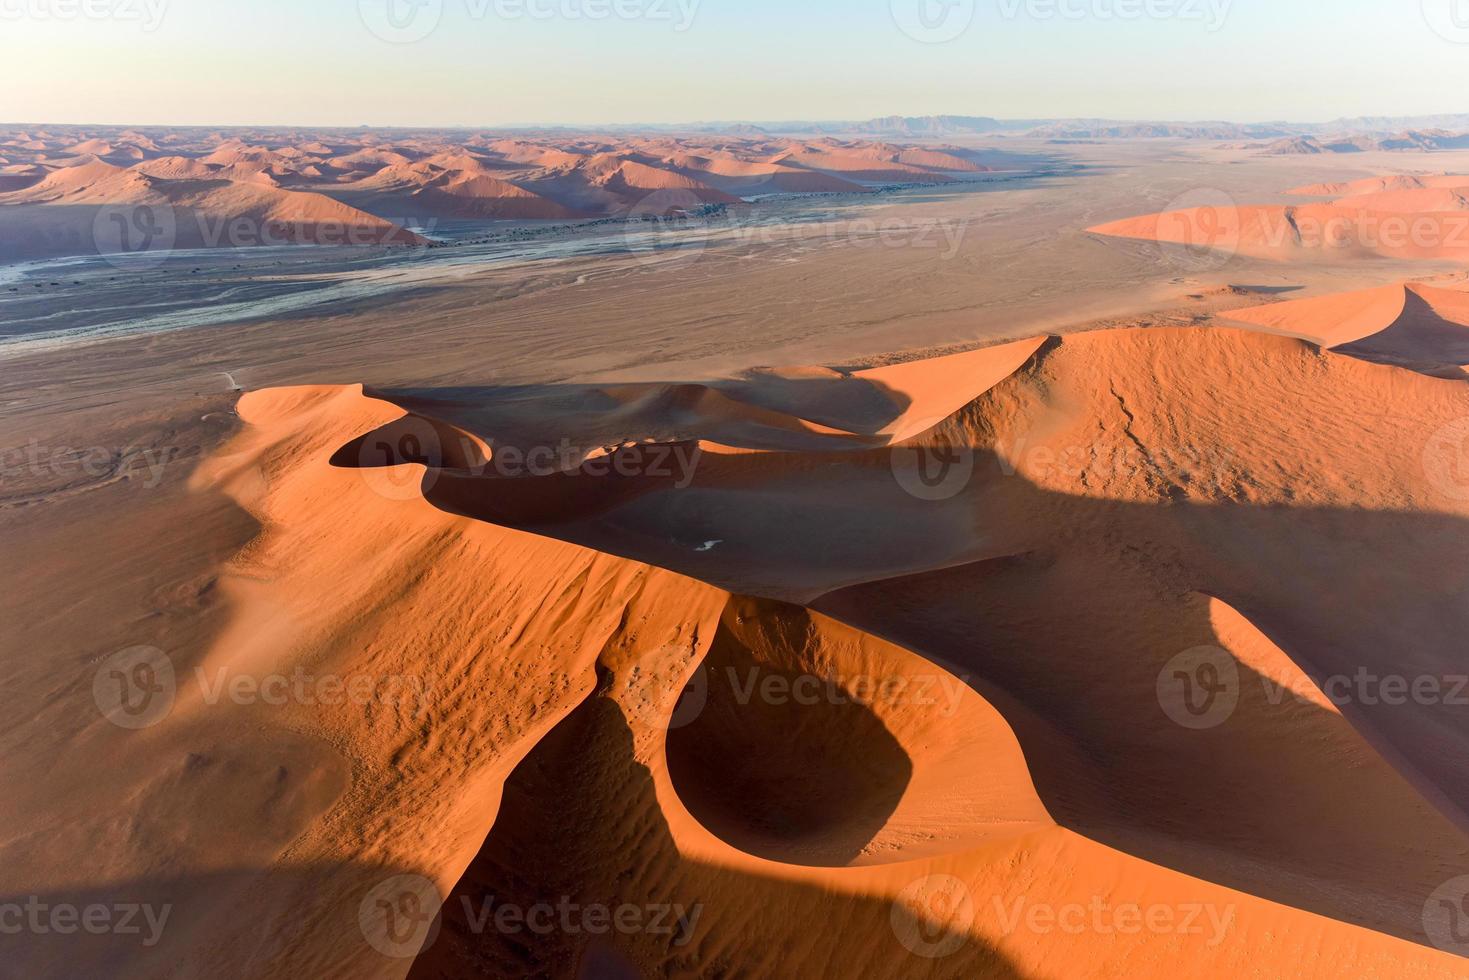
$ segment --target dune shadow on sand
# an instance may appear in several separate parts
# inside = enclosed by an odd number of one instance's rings
[[[419,956],[409,976],[415,980],[468,976],[523,977],[780,976],[793,948],[802,948],[801,960],[839,973],[883,976],[1017,978],[1023,976],[1004,956],[975,936],[955,937],[955,951],[941,958],[924,958],[902,945],[890,903],[703,864],[681,855],[659,806],[650,772],[634,756],[633,733],[616,701],[605,695],[611,677],[603,676],[603,685],[538,745],[508,779],[498,819],[480,851],[446,901],[438,941]],[[484,915],[505,906],[521,909],[566,905],[572,927],[498,929]],[[585,929],[581,909],[639,909],[636,926]],[[945,937],[937,928],[929,940]]]
[[[772,700],[740,688],[740,676],[798,691],[804,673],[797,665],[770,664],[721,626],[702,669],[730,683],[710,682],[694,719],[670,732],[667,750],[669,773],[683,803],[706,828],[742,851],[778,861],[841,867],[856,859],[893,814],[910,783],[914,766],[903,746],[865,704],[825,698]],[[786,648],[799,649],[800,639],[795,637]]]
[[[1045,807],[1062,825],[1140,858],[1267,899],[1423,943],[1422,904],[1435,887],[1465,871],[1469,713],[1447,696],[1432,704],[1353,696],[1334,710],[1236,656],[1240,647],[1282,652],[1318,686],[1360,672],[1444,678],[1464,672],[1460,646],[1469,622],[1469,570],[1453,559],[1469,549],[1469,523],[1450,515],[1191,500],[1181,491],[1149,504],[1050,492],[1029,482],[989,451],[975,449],[974,474],[961,494],[943,502],[918,501],[894,480],[890,449],[742,454],[705,459],[687,487],[639,473],[515,479],[446,470],[425,475],[424,497],[444,511],[554,537],[684,574],[739,593],[786,601],[802,586],[801,603],[929,658],[964,678],[1006,716],[1020,740]],[[1220,648],[1239,670],[1238,705],[1224,722],[1202,731],[1176,724],[1160,705],[1159,685],[1175,657],[1200,646]],[[967,549],[943,552],[946,537],[974,537]],[[943,553],[925,569],[922,556]]]
[[[421,869],[359,862],[248,868],[184,875],[159,875],[81,888],[39,888],[0,895],[4,919],[4,976],[65,980],[79,977],[146,978],[177,975],[229,977],[292,976],[375,976],[400,971],[418,948],[394,943],[385,919],[374,921],[382,900],[395,898],[402,890],[399,884],[424,882]]]

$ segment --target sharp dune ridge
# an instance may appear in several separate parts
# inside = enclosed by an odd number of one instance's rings
[[[1445,288],[1422,283],[1409,283],[1360,292],[1289,301],[1228,312],[1227,318],[1311,340],[1340,353],[1371,361],[1404,366],[1453,378],[1464,378],[1463,366],[1469,363],[1469,292],[1462,288]]]
[[[1418,175],[1408,174],[1386,176],[1343,182],[1330,182],[1299,187],[1289,190],[1288,194],[1299,196],[1318,196],[1352,198],[1391,192],[1428,190],[1433,189],[1457,189],[1469,187],[1469,176],[1446,174]]]
[[[1079,975],[1090,964],[1188,963],[1187,975],[1461,975],[1460,961],[1427,947],[1422,904],[1465,853],[1469,804],[1458,776],[1469,761],[1469,726],[1457,709],[1333,703],[1322,685],[1352,665],[1443,674],[1458,664],[1467,584],[1448,570],[1469,540],[1467,507],[1422,462],[1436,430],[1469,413],[1469,386],[1332,351],[1264,327],[1123,329],[1032,340],[860,372],[798,368],[696,383],[405,390],[323,387],[258,390],[240,398],[241,432],[194,475],[195,485],[227,491],[263,528],[221,581],[235,609],[203,666],[246,672],[310,663],[431,674],[444,685],[423,705],[298,717],[357,772],[353,793],[298,821],[292,863],[328,862],[348,851],[428,877],[442,903],[441,927],[411,963],[413,977],[659,975],[818,970],[886,975],[1017,977]],[[329,925],[356,912],[363,880],[344,863],[286,902],[298,941],[253,954],[262,974],[292,975],[327,964],[348,976],[382,973],[382,960]],[[676,930],[601,937],[561,932],[533,944],[474,925],[482,909],[564,895],[579,903],[697,908]],[[1158,676],[1179,653],[1218,648],[1246,681],[1230,721],[1204,733],[1174,725],[1156,699]],[[1093,906],[1114,904],[1214,910],[1212,926],[1130,937],[1127,952],[1100,930],[1034,932],[1011,919],[1028,904]],[[973,914],[903,930],[912,886],[938,874],[962,881]],[[841,696],[806,704],[748,696],[746,684],[811,677]],[[942,496],[904,467],[956,453],[968,472]],[[523,473],[512,465],[564,436],[569,447],[550,472]],[[249,949],[248,929],[194,955],[205,970]],[[943,959],[914,958],[910,942],[943,938],[958,933]],[[678,449],[697,465],[655,473],[648,456]],[[926,695],[861,697],[873,678]],[[187,702],[159,735],[200,717]],[[810,929],[811,917],[841,917],[842,929]],[[1395,303],[1368,297],[1373,317]]]
[[[1383,257],[1404,260],[1447,260],[1461,263],[1469,257],[1469,177],[1450,175],[1423,177],[1409,175],[1302,187],[1286,192],[1293,195],[1331,197],[1336,200],[1296,205],[1264,205],[1217,203],[1109,222],[1089,228],[1090,233],[1113,237],[1147,240],[1201,253],[1236,254],[1288,263],[1328,257],[1355,259]]]

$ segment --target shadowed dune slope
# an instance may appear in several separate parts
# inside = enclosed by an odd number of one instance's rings
[[[195,485],[228,494],[259,526],[255,538],[218,574],[219,630],[176,656],[178,702],[164,723],[119,743],[101,719],[74,735],[79,750],[108,752],[120,811],[78,815],[74,839],[107,839],[108,879],[127,892],[141,879],[189,912],[188,926],[136,961],[135,975],[220,973],[242,961],[258,976],[467,977],[806,975],[820,971],[890,977],[1244,976],[1461,976],[1463,962],[1428,947],[1422,911],[1435,888],[1466,871],[1461,779],[1469,744],[1462,708],[1326,697],[1338,675],[1461,673],[1467,502],[1441,432],[1469,414],[1466,387],[1256,331],[1159,329],[1098,332],[960,360],[866,372],[772,371],[717,382],[366,393],[360,387],[276,389],[243,396],[240,432],[196,473]],[[300,670],[319,676],[417,679],[419,685],[357,704],[210,703],[202,684]],[[191,842],[190,860],[230,874],[189,879],[128,836],[130,826],[184,825],[188,809],[274,820],[274,844],[242,855],[226,833]],[[682,910],[659,929],[516,931],[488,926],[498,905]],[[1190,726],[1178,657],[1204,648],[1225,677],[1217,725]],[[249,763],[241,747],[278,745],[306,742],[276,795],[268,753]],[[386,915],[407,893],[436,915],[437,930],[403,932]],[[1032,907],[1103,915],[1102,928],[1040,928]],[[544,473],[511,466],[565,436],[572,451]],[[919,403],[955,410],[909,437],[905,416]],[[1131,910],[1155,910],[1167,924],[1122,932]],[[72,894],[70,882],[36,882],[45,894]]]
[[[1286,335],[1301,337],[1344,354],[1371,361],[1406,366],[1451,377],[1464,377],[1460,367],[1469,363],[1469,291],[1412,283],[1372,290],[1297,300],[1229,312],[1226,317]]]
[[[1451,701],[1402,704],[1335,683],[1362,673],[1448,679],[1462,671],[1469,502],[1442,435],[1469,414],[1469,389],[1457,383],[1343,356],[1295,338],[1226,328],[1100,331],[1031,345],[995,378],[984,363],[911,365],[859,377],[805,368],[716,383],[427,392],[279,391],[246,396],[247,443],[233,458],[272,473],[255,504],[272,536],[313,534],[315,562],[349,547],[362,565],[332,560],[334,590],[383,596],[368,608],[406,608],[380,581],[418,572],[461,597],[457,632],[494,616],[489,657],[505,677],[485,708],[499,711],[551,673],[555,704],[497,731],[495,759],[471,759],[475,792],[453,792],[455,820],[408,851],[448,896],[441,937],[418,957],[416,976],[571,976],[592,961],[669,977],[757,963],[774,947],[799,966],[861,965],[876,975],[1068,976],[1163,965],[1180,977],[1266,972],[1456,976],[1457,962],[1427,947],[1422,909],[1435,888],[1465,871],[1469,723]],[[479,902],[509,896],[705,906],[703,918],[670,935],[565,935],[534,943],[474,927]],[[1222,934],[1044,934],[1005,925],[1014,902],[1196,904],[1229,913]],[[959,936],[948,959],[915,958],[889,913],[934,874],[959,880],[975,914],[928,921],[928,937]],[[1171,685],[1194,676],[1200,650],[1228,681],[1215,723],[1197,726]],[[957,692],[954,701],[851,697],[871,677]],[[575,450],[545,473],[510,467],[558,431]],[[906,434],[905,411],[955,401],[939,424]],[[413,587],[412,609],[438,623],[442,599]],[[414,779],[445,779],[424,754],[414,754]],[[322,627],[357,603],[328,603],[312,616]],[[433,753],[463,758],[453,738],[430,736]],[[803,678],[817,700],[791,703]]]
[[[706,659],[675,711],[668,743],[669,774],[681,801],[704,826],[743,851],[787,863],[829,866],[886,864],[971,849],[986,841],[1018,836],[1053,824],[1036,797],[1019,747],[1004,720],[963,681],[922,658],[801,608],[743,598],[729,604]],[[729,759],[762,759],[761,765],[730,770]]]

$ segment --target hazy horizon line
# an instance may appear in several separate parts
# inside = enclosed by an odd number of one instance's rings
[[[600,129],[676,129],[748,126],[777,131],[797,131],[803,128],[855,126],[886,120],[982,119],[1010,125],[1079,122],[1120,124],[1268,126],[1327,126],[1335,123],[1368,120],[1407,123],[1414,120],[1460,117],[1469,120],[1469,110],[1391,114],[1371,113],[1320,120],[1209,118],[1171,118],[1080,115],[1072,116],[1018,117],[973,113],[879,114],[860,119],[718,119],[663,122],[650,120],[579,122],[452,123],[448,124],[229,122],[206,123],[65,121],[38,119],[0,121],[0,127],[56,126],[114,128],[377,130],[430,131],[507,130],[511,131],[562,130],[592,133]]]

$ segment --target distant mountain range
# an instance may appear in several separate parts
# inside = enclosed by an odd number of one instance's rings
[[[821,131],[916,137],[947,137],[959,135],[1013,134],[1056,139],[1171,138],[1223,140],[1289,139],[1295,137],[1375,137],[1385,139],[1411,133],[1469,132],[1469,113],[1463,114],[1407,117],[1361,117],[1318,123],[1266,122],[1110,120],[1089,118],[1057,119],[1002,119],[980,116],[891,116],[850,123],[761,123],[762,128],[772,132]]]
[[[1365,135],[1320,138],[1305,136],[1284,138],[1266,146],[1263,152],[1269,155],[1302,155],[1356,153],[1372,151],[1444,150],[1469,149],[1469,133],[1456,133],[1445,130],[1423,131],[1408,130],[1385,137]]]
[[[712,121],[676,124],[628,123],[597,126],[537,125],[458,127],[431,130],[402,127],[309,128],[311,132],[415,136],[427,132],[472,135],[488,133],[545,138],[596,135],[704,135],[755,138],[771,136],[798,137],[842,136],[899,139],[944,139],[967,136],[986,136],[1040,139],[1061,142],[1118,139],[1178,139],[1260,143],[1259,150],[1270,155],[1365,152],[1371,150],[1437,150],[1469,148],[1469,113],[1396,117],[1366,116],[1319,122],[1265,122],[1120,120],[1095,118],[1019,119],[961,115],[887,116],[861,120]],[[205,127],[173,127],[172,133],[210,133],[218,130]],[[250,127],[233,130],[239,134],[279,131],[279,127]],[[88,127],[53,126],[54,131],[80,130]],[[25,126],[14,124],[3,128],[19,129]]]
[[[1344,118],[1320,123],[1268,122],[1110,120],[1093,118],[1045,119],[1003,119],[986,116],[937,115],[923,116],[889,116],[854,121],[766,121],[755,123],[709,122],[680,126],[643,126],[611,127],[615,131],[690,131],[726,134],[839,135],[910,139],[947,138],[982,135],[1023,137],[1060,141],[1163,138],[1223,141],[1262,141],[1261,151],[1269,154],[1362,152],[1370,150],[1432,150],[1469,148],[1469,113],[1420,116]]]
[[[851,122],[768,122],[758,124],[761,132],[788,134],[854,135],[915,139],[983,135],[1024,137],[1058,142],[1161,138],[1259,143],[1260,152],[1271,155],[1469,149],[1469,113],[1405,117],[1355,117],[1319,123],[1196,121],[1140,121],[1081,118],[1069,119],[1002,119],[984,116],[890,116]],[[705,123],[704,131],[738,133],[749,130],[750,124],[723,126]]]

